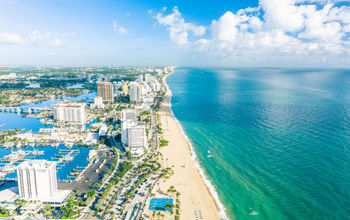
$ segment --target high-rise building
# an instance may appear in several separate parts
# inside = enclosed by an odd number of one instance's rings
[[[43,160],[35,160],[31,161],[26,161],[21,163],[17,168],[18,183],[19,193],[22,198],[28,200],[37,200],[46,201],[51,198],[55,196],[57,192],[56,164],[56,162]]]
[[[111,82],[107,81],[100,81],[98,82],[97,83],[97,96],[102,97],[103,101],[113,101],[113,86]]]
[[[121,120],[123,121],[130,120],[134,122],[136,122],[136,110],[134,109],[123,109],[121,113]]]
[[[139,83],[135,82],[131,82],[129,85],[129,93],[130,101],[133,102],[140,102],[141,100],[142,93],[141,86]]]
[[[56,104],[54,107],[54,119],[58,121],[62,121],[73,122],[82,124],[85,123],[86,119],[85,108],[85,103],[59,103],[61,104]]]
[[[131,120],[126,120],[122,122],[121,129],[121,141],[123,145],[128,145],[128,129],[134,127],[134,122]]]
[[[128,137],[127,146],[130,148],[138,148],[145,147],[147,144],[147,139],[146,135],[145,128],[144,126],[136,126],[127,129],[127,139]]]

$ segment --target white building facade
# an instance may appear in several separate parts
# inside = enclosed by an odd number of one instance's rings
[[[128,145],[128,129],[134,127],[135,123],[134,122],[130,120],[127,120],[122,122],[121,131],[121,141],[123,145]]]
[[[129,85],[129,93],[130,101],[133,102],[140,102],[141,100],[142,92],[140,83],[135,82],[131,82]]]
[[[63,205],[64,202],[68,197],[71,191],[69,190],[58,190],[57,186],[56,167],[56,162],[52,161],[42,160],[32,160],[28,161],[25,161],[18,165],[17,170],[18,183],[18,187],[19,193],[21,198],[30,201],[40,201],[46,203],[50,203],[57,206]]]
[[[104,108],[103,99],[103,98],[98,96],[94,98],[94,102],[95,103],[91,104],[91,107],[92,109],[97,108]]]
[[[43,160],[34,160],[32,161],[26,161],[22,163],[17,167],[18,183],[19,193],[22,198],[28,200],[37,200],[44,201],[55,196],[57,192],[56,162],[49,161]]]
[[[147,139],[146,135],[145,128],[144,126],[134,126],[136,127],[128,128],[127,131],[127,146],[130,148],[139,148],[146,147],[147,143]]]
[[[85,107],[85,103],[63,103],[55,105],[54,110],[54,119],[58,121],[63,121],[81,123],[81,124],[85,123],[86,119]]]
[[[124,121],[130,120],[134,122],[136,122],[137,117],[136,116],[136,110],[134,109],[123,109],[121,113],[121,120]]]

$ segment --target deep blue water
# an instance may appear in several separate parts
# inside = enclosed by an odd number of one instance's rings
[[[226,207],[226,213],[232,219],[350,219],[350,70],[316,69],[208,69],[179,68],[166,79],[173,93],[172,102],[172,109],[193,144],[201,165],[218,192],[220,199]]]

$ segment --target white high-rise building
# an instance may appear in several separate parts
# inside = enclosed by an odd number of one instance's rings
[[[142,92],[140,83],[135,82],[131,82],[129,85],[129,93],[130,101],[133,102],[140,102],[141,100]]]
[[[130,120],[134,122],[136,122],[136,110],[134,109],[123,109],[121,113],[121,120],[123,121]]]
[[[54,108],[54,119],[58,121],[63,121],[74,122],[82,124],[85,123],[86,119],[85,108],[85,103],[63,103],[59,104],[56,104]]]
[[[130,148],[139,148],[146,147],[147,143],[147,139],[146,135],[145,128],[144,126],[134,126],[136,127],[128,128],[127,131],[127,135],[128,139],[127,146]]]
[[[128,145],[128,129],[134,127],[134,121],[130,120],[126,120],[122,122],[121,131],[121,141],[123,145]]]
[[[61,203],[67,198],[70,193],[70,190],[58,190],[57,187],[56,166],[56,162],[52,161],[40,160],[32,160],[30,161],[25,161],[18,165],[17,170],[18,181],[18,185],[20,197],[26,200],[35,201],[49,202],[56,203]]]
[[[26,161],[20,164],[17,168],[18,182],[18,186],[20,195],[23,199],[32,200],[44,200],[50,197],[53,197],[57,191],[56,165],[56,162],[47,161],[43,160],[34,160],[32,161]]]

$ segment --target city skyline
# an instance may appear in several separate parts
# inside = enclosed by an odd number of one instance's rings
[[[350,55],[350,22],[349,15],[350,7],[348,1],[328,0],[298,0],[280,1],[272,0],[250,1],[234,1],[229,3],[225,1],[206,2],[199,4],[194,1],[141,2],[131,1],[86,1],[56,1],[52,2],[36,1],[29,3],[25,1],[3,1],[0,16],[0,49],[1,65],[151,65],[204,66],[254,66],[289,67],[293,66],[308,67],[349,67]]]

